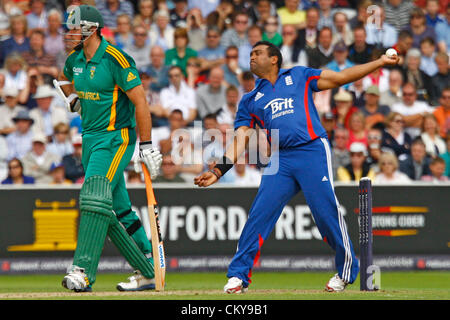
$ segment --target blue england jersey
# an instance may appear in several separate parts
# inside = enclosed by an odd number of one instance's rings
[[[317,82],[320,77],[322,70],[309,68],[299,66],[289,69],[280,69],[275,85],[266,79],[257,79],[254,89],[243,96],[239,104],[235,122],[235,130],[241,126],[246,126],[254,128],[257,125],[266,130],[269,141],[271,143],[271,129],[279,129],[279,148],[291,148],[296,147],[321,137],[326,138],[327,134],[320,121],[320,119],[313,101],[312,94],[314,92],[320,91],[317,87]]]

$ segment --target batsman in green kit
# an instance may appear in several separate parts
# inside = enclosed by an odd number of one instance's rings
[[[64,69],[58,80],[54,81],[55,86],[66,102],[67,106],[71,112],[79,112],[82,119],[82,162],[85,172],[85,179],[80,192],[80,221],[77,244],[72,265],[61,283],[65,288],[79,292],[91,291],[96,278],[97,269],[106,236],[111,240],[135,271],[128,281],[119,283],[117,289],[123,291],[135,291],[154,289],[154,276],[152,248],[139,218],[132,209],[124,178],[124,171],[130,162],[133,155],[137,138],[136,123],[140,137],[139,161],[146,165],[152,177],[156,177],[162,160],[161,154],[151,146],[151,118],[139,76],[132,58],[122,51],[109,43],[102,37],[100,31],[103,26],[103,18],[94,6],[82,5],[71,11],[68,17],[77,23],[70,25],[69,38],[76,42],[74,49],[67,58]]]

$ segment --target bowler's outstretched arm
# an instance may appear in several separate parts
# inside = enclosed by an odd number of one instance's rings
[[[359,65],[345,69],[339,72],[337,72],[330,70],[323,70],[317,83],[318,89],[322,90],[333,89],[360,79],[373,72],[379,68],[386,66],[392,66],[397,65],[399,59],[398,56],[388,57],[385,55],[376,60],[372,61],[368,63]]]

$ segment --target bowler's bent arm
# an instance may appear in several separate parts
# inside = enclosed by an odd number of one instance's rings
[[[237,160],[245,150],[248,144],[250,138],[256,130],[246,126],[242,126],[236,129],[232,144],[229,145],[224,154],[224,156],[236,163]]]

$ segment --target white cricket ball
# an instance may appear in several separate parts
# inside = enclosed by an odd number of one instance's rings
[[[391,48],[390,48],[385,52],[387,53],[385,53],[387,57],[391,58],[392,57],[397,56],[397,51],[395,49]]]

